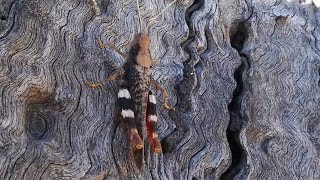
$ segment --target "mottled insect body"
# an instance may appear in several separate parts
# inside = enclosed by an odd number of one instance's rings
[[[152,105],[153,112],[155,112],[155,98],[150,91],[152,97],[153,103],[148,102],[149,97],[148,92],[150,88],[152,77],[151,79],[152,65],[153,63],[150,55],[149,48],[150,40],[147,35],[139,34],[133,42],[131,46],[127,60],[123,66],[124,73],[123,75],[121,89],[120,91],[128,91],[131,98],[124,103],[120,98],[119,100],[119,104],[121,108],[126,108],[122,110],[128,111],[128,107],[130,111],[134,112],[134,118],[126,117],[126,114],[122,114],[123,119],[128,125],[130,129],[130,140],[132,140],[133,146],[136,149],[141,149],[143,146],[143,137],[145,129],[149,130],[148,131],[149,137],[153,137],[152,134],[156,134],[156,122],[152,122],[154,129],[147,128],[147,124],[150,124],[148,117],[149,117],[148,111],[148,105]],[[160,142],[157,136],[156,140],[150,139],[153,151],[157,153],[161,151],[161,146]],[[159,143],[153,144],[154,141],[159,141]],[[126,104],[131,104],[131,108],[129,105]],[[157,116],[154,113],[153,116]],[[139,136],[139,131],[141,132]]]
[[[169,110],[175,110],[168,105],[168,92],[159,84],[153,80],[151,75],[152,71],[152,65],[158,63],[156,60],[152,60],[149,50],[150,39],[148,35],[144,34],[138,34],[131,44],[128,56],[122,56],[126,57],[126,61],[122,67],[117,70],[114,74],[107,78],[107,81],[121,79],[121,85],[118,94],[118,100],[120,108],[120,113],[124,122],[128,125],[129,131],[130,141],[135,151],[136,150],[144,149],[144,136],[147,130],[153,152],[160,153],[162,148],[158,137],[157,128],[156,99],[150,89],[154,88],[161,91],[164,97],[164,107]],[[101,83],[92,84],[88,83],[90,87],[94,88],[101,85]],[[114,49],[118,52],[122,54],[118,49]]]
[[[112,75],[105,81],[111,81],[121,79],[121,83],[118,95],[118,100],[120,108],[120,113],[123,120],[128,126],[129,130],[129,139],[134,151],[138,152],[144,148],[144,141],[145,131],[147,131],[152,148],[155,153],[160,153],[162,148],[160,142],[157,131],[157,122],[158,120],[156,108],[156,99],[150,90],[153,88],[162,92],[164,99],[164,107],[169,110],[175,110],[168,105],[168,93],[161,85],[152,79],[152,65],[158,63],[158,61],[152,59],[149,50],[150,38],[147,34],[139,33],[131,43],[128,55],[123,53],[113,45],[109,44],[107,45],[113,49],[123,57],[126,61],[123,66]],[[96,84],[87,83],[90,87],[95,88],[102,85],[101,83],[94,83]],[[175,0],[168,5],[154,20],[158,17],[171,5],[177,0]],[[139,4],[137,0],[137,7],[139,15],[140,24],[141,22],[141,18],[139,10]],[[99,45],[104,48],[106,47],[99,38]],[[139,27],[142,27],[141,23]]]

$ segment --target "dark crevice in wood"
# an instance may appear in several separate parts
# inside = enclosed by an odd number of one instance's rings
[[[232,179],[243,170],[245,170],[244,168],[248,166],[246,163],[247,161],[247,155],[245,150],[241,144],[240,139],[240,132],[247,120],[247,118],[241,114],[241,103],[243,95],[244,87],[244,82],[242,76],[248,66],[246,60],[242,55],[242,61],[240,66],[236,70],[234,76],[237,82],[237,86],[233,94],[233,98],[231,102],[228,107],[229,112],[230,116],[230,121],[229,125],[227,129],[227,138],[231,152],[232,156],[232,161],[231,165],[225,173],[221,177],[222,180],[228,179]]]
[[[196,59],[195,55],[198,53],[194,53],[194,49],[195,49],[193,41],[194,41],[195,37],[195,32],[193,27],[192,24],[191,18],[193,13],[201,8],[204,4],[204,0],[195,0],[193,4],[186,10],[186,17],[185,15],[186,22],[189,28],[189,35],[187,39],[182,45],[183,48],[184,46],[184,51],[189,54],[189,56],[188,60],[184,62],[183,77],[184,78],[178,88],[178,94],[181,94],[181,100],[185,100],[187,102],[181,103],[180,104],[182,109],[186,111],[188,111],[190,107],[191,102],[191,94],[195,87],[196,81],[194,78],[195,72],[195,67],[196,65],[194,61]]]
[[[320,88],[320,67],[318,70],[319,79],[318,81],[318,85]]]
[[[17,0],[5,0],[7,1],[3,1],[1,2],[0,13],[1,11],[0,15],[1,13],[0,19],[5,21],[7,20],[13,5]]]
[[[241,174],[245,174],[240,172],[246,170],[248,166],[246,162],[247,162],[247,154],[243,146],[240,141],[240,134],[241,130],[246,122],[247,122],[247,118],[241,113],[242,108],[241,106],[242,100],[245,90],[246,82],[245,77],[245,73],[248,69],[248,58],[243,54],[241,54],[241,49],[242,51],[245,42],[248,37],[248,33],[246,28],[244,22],[240,22],[236,27],[236,31],[234,33],[230,32],[231,38],[231,46],[237,50],[240,56],[241,60],[241,65],[235,70],[234,77],[237,83],[237,85],[234,91],[232,100],[228,106],[228,110],[230,115],[230,121],[227,130],[227,138],[231,152],[232,156],[232,162],[230,166],[222,175],[220,179],[225,180],[229,179],[233,179]]]
[[[195,0],[192,5],[188,8],[187,7],[185,19],[189,30],[189,34],[187,40],[180,45],[183,47],[184,51],[188,53],[190,57],[189,58],[185,63],[189,63],[187,62],[191,60],[191,59],[195,59],[195,57],[192,57],[196,54],[194,53],[192,53],[192,43],[195,39],[195,36],[196,34],[192,25],[193,25],[193,22],[191,20],[192,15],[194,12],[199,10],[204,4],[204,0]]]
[[[176,149],[177,142],[180,142],[185,136],[188,130],[188,126],[181,119],[190,119],[190,113],[185,114],[185,112],[190,112],[192,103],[191,101],[192,93],[196,86],[197,82],[195,76],[195,68],[194,61],[196,53],[194,51],[193,42],[195,38],[195,32],[192,26],[191,18],[193,13],[201,8],[204,4],[204,0],[195,0],[193,4],[186,10],[186,14],[185,19],[187,24],[189,28],[189,35],[186,41],[181,44],[185,52],[189,54],[189,58],[183,63],[184,67],[183,72],[183,78],[181,82],[176,87],[177,91],[178,101],[176,107],[176,111],[172,112],[169,112],[170,117],[175,121],[176,127],[172,133],[163,139],[161,142],[164,154],[172,152],[175,147]]]
[[[190,25],[191,21],[192,14],[196,11],[200,9],[204,4],[204,0],[194,0],[193,4],[188,8],[187,7],[186,14],[186,18],[185,16],[187,24]]]
[[[245,26],[245,22],[239,22],[235,28],[234,26],[230,28],[230,42],[232,47],[236,49],[239,53],[240,55],[240,52],[243,48],[244,44],[248,37],[248,33],[246,28]]]
[[[0,40],[7,36],[13,29],[13,28],[15,21],[15,13],[14,11],[16,6],[13,5],[15,5],[17,1],[11,1],[13,2],[8,1],[4,1],[7,3],[8,7],[7,13],[6,11],[1,15],[4,17],[6,17],[6,19],[4,23],[6,23],[6,25],[4,25],[0,26]],[[12,21],[8,21],[11,19],[12,19]],[[10,5],[8,5],[9,4],[10,2]]]

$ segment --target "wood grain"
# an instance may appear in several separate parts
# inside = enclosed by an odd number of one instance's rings
[[[160,107],[163,101],[160,92],[156,93],[159,103],[159,133],[164,152],[158,155],[152,153],[148,141],[145,148],[145,167],[140,171],[136,168],[128,142],[128,136],[124,123],[119,119],[116,101],[118,82],[105,83],[103,87],[93,90],[86,86],[85,82],[102,81],[124,63],[124,59],[110,47],[100,48],[98,38],[105,44],[111,43],[126,53],[134,36],[139,31],[139,23],[135,0],[109,0],[58,0],[54,1],[36,0],[0,0],[0,179],[193,179],[320,179],[320,30],[319,26],[320,12],[317,6],[318,2],[307,1],[179,0],[147,29],[152,40],[150,50],[153,58],[161,61],[154,69],[153,77],[169,90],[170,104],[174,104],[176,111],[167,111]],[[143,23],[147,24],[172,0],[140,0],[140,6]]]

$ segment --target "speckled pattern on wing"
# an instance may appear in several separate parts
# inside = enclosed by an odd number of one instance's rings
[[[138,128],[139,129],[143,130],[142,134],[146,134],[145,133],[144,129],[146,116],[147,100],[148,90],[150,85],[152,68],[146,68],[139,65],[135,64],[130,61],[125,63],[124,68],[126,73],[125,74],[124,79],[127,83],[129,88],[130,95],[132,96],[134,112],[135,114],[135,121]]]

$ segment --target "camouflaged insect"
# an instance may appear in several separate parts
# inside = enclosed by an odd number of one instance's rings
[[[161,91],[164,97],[164,107],[169,110],[175,110],[168,105],[168,93],[160,84],[153,80],[151,75],[152,71],[152,65],[156,64],[159,62],[152,59],[149,51],[150,41],[150,37],[145,33],[139,33],[131,43],[128,55],[126,55],[114,46],[109,44],[109,46],[121,55],[126,60],[123,66],[117,70],[114,74],[108,77],[106,81],[121,80],[120,88],[118,94],[118,100],[123,121],[128,125],[129,131],[129,139],[135,152],[143,150],[144,146],[144,129],[147,130],[151,146],[155,153],[160,153],[162,149],[159,137],[157,131],[157,120],[158,122],[156,107],[156,99],[151,91],[151,87]],[[101,83],[96,83],[94,84],[88,83],[89,87],[95,88],[101,85]],[[105,47],[99,38],[99,45]],[[138,13],[139,11],[139,5],[137,1]],[[163,13],[167,6],[158,16]],[[169,6],[173,4],[174,0]],[[141,19],[139,15],[140,21],[141,23]]]

